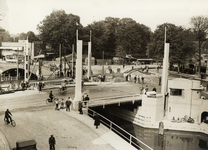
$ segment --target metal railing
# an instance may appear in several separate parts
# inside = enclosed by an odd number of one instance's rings
[[[136,97],[141,96],[140,94],[135,94],[133,95],[125,95],[121,96],[109,97],[96,99],[90,100],[90,104],[88,101],[87,106],[91,107],[89,106],[96,106],[97,104],[101,105],[102,103],[103,107],[108,104],[111,104],[115,102],[119,104],[120,106],[120,103],[125,102],[126,102],[126,99],[122,100],[121,98],[132,98],[132,101],[133,105],[136,99]],[[102,101],[105,100],[111,100],[109,99],[113,99],[115,100],[107,101]]]
[[[94,117],[94,114],[97,113],[100,117],[100,121],[111,130],[115,132],[121,136],[123,138],[130,144],[133,146],[142,150],[144,150],[144,148],[149,150],[153,150],[153,149],[143,142],[135,137],[135,136],[132,135],[117,125],[110,120],[96,112],[91,109],[88,108],[88,115],[92,117]],[[143,145],[142,147],[139,145]]]

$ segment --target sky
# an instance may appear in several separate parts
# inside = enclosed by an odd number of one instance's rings
[[[152,31],[154,32],[158,25],[165,23],[172,23],[178,26],[190,27],[190,21],[191,17],[196,16],[208,16],[208,0],[0,0],[0,20],[0,27],[6,29],[10,34],[27,33],[28,31],[32,31],[36,34],[38,34],[37,25],[47,16],[54,10],[64,10],[67,14],[71,13],[80,17],[80,21],[83,26],[86,26],[96,21],[104,20],[107,17],[127,18],[131,18],[138,23],[143,24],[151,28]]]

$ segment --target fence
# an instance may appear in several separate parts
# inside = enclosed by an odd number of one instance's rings
[[[88,108],[88,115],[92,117],[93,117],[95,113],[97,113],[100,117],[100,121],[111,130],[117,133],[118,134],[130,144],[133,146],[142,150],[144,150],[144,148],[149,150],[153,150],[153,149],[138,139],[137,138],[126,131],[111,121],[98,113],[94,111],[93,110]]]

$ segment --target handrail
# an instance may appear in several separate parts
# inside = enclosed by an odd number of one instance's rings
[[[152,148],[147,145],[143,142],[138,139],[134,136],[129,133],[120,127],[116,124],[114,123],[110,120],[100,114],[89,108],[87,109],[91,111],[92,111],[93,114],[90,114],[88,110],[88,115],[92,116],[93,117],[96,112],[100,117],[101,117],[106,120],[111,124],[109,125],[105,122],[102,120],[100,121],[103,123],[108,126],[109,126],[110,130],[112,130],[112,129],[118,133],[120,135],[129,141],[129,144],[133,145],[131,144],[133,144],[137,147],[143,150],[143,148],[142,148],[131,140],[134,139],[145,146],[146,147],[151,150],[153,150]],[[113,127],[112,125],[116,126],[118,128],[124,132],[131,137],[128,138],[126,137],[125,136],[114,128]]]
[[[103,100],[113,99],[114,98],[121,98],[132,97],[133,99],[132,98],[132,102],[133,104],[135,102],[135,98],[136,96],[140,96],[140,94],[134,94],[133,96],[131,95],[132,96],[128,95],[120,96],[113,97],[109,97],[105,98],[97,99],[90,100],[90,102],[95,102],[94,104],[92,103],[91,104],[88,102],[87,101],[88,106],[92,106],[96,105],[100,103],[101,106],[101,102],[104,108],[104,105],[109,104],[111,104],[113,102],[118,102],[119,104],[124,101],[126,101],[126,99],[122,100],[117,101],[119,100],[104,101]]]
[[[94,101],[97,100],[95,101],[108,99],[118,98],[131,97],[133,96],[131,95],[124,95],[122,96],[117,96],[111,97],[101,98],[90,100],[92,101]],[[139,96],[141,94],[134,94],[133,97],[137,95]]]

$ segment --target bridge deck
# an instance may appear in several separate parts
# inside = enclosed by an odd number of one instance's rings
[[[140,101],[142,100],[142,96],[139,94],[135,94],[137,95],[126,95],[124,96],[110,97],[98,99],[94,99],[89,101],[88,103],[88,107],[102,106],[104,107],[105,105],[116,104],[120,105],[122,103],[130,102],[134,103],[136,101]]]

